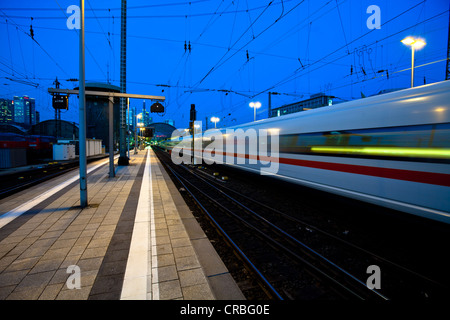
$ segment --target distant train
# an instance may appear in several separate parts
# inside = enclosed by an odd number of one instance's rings
[[[20,148],[28,148],[28,142],[24,135],[22,135],[14,133],[0,133],[0,148],[6,149],[15,148],[13,149]]]
[[[450,223],[450,80],[399,91],[278,117],[266,119],[229,128],[247,130],[251,128],[256,129],[277,130],[279,134],[279,167],[275,177],[306,186],[368,202],[443,222]],[[259,159],[257,154],[253,154],[246,139],[245,154],[233,152],[234,159],[243,158],[247,160],[244,164],[234,162],[233,166],[247,170],[259,172],[263,164],[250,164],[250,159]],[[161,143],[162,148],[171,150],[182,138],[174,138]],[[207,132],[202,136],[203,148],[211,142]],[[225,154],[225,147],[215,149],[215,154]],[[225,129],[220,129],[223,135],[227,135]]]
[[[26,149],[28,163],[33,163],[35,160],[52,158],[53,144],[57,141],[55,137],[51,136],[35,135],[24,135],[13,133],[0,133],[0,149]]]
[[[53,143],[56,143],[56,138],[52,136],[34,135],[24,135],[13,133],[0,133],[0,148],[24,148],[37,150],[50,149],[52,148]]]

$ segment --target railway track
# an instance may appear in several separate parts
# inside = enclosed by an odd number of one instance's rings
[[[355,275],[364,283],[368,276],[365,266],[378,266],[383,272],[384,283],[383,291],[387,297],[417,299],[424,298],[441,299],[449,296],[449,287],[429,277],[364,248],[304,221],[258,201],[226,186],[221,180],[209,175],[198,169],[187,169],[193,174],[199,174],[206,180],[208,185],[216,188],[227,197],[240,203],[245,203],[248,210],[252,211],[255,215],[260,214],[262,219],[266,219],[283,228],[290,238],[293,233],[297,238],[297,245],[307,245],[309,249],[322,256],[326,260],[334,261],[338,266],[345,266],[345,271]],[[399,288],[403,288],[401,297],[398,297]]]
[[[278,293],[279,297],[290,299],[331,299],[350,298],[376,300],[387,300],[389,296],[376,290],[369,290],[366,284],[367,274],[359,275],[352,266],[365,264],[364,273],[371,264],[380,265],[383,271],[397,269],[394,276],[403,273],[442,289],[440,285],[410,270],[404,268],[317,228],[260,203],[228,188],[224,184],[196,174],[194,169],[182,166],[173,166],[164,153],[156,152],[162,161],[172,174],[200,205],[228,235],[240,251],[244,252],[258,270]],[[337,258],[338,263],[328,257],[331,251],[333,258]],[[320,249],[313,249],[313,244]],[[345,269],[340,265],[346,265]]]
[[[0,175],[0,200],[15,193],[51,179],[71,171],[79,167],[78,160],[73,162],[64,162],[66,163],[57,162],[50,164],[35,165],[33,169],[7,174]],[[94,161],[103,158],[103,157],[95,157],[88,159],[88,162]]]
[[[75,163],[62,164],[58,163],[53,165],[45,166],[38,166],[34,169],[2,176],[0,178],[1,182],[0,193],[0,199],[6,197],[15,193],[53,178],[65,173],[73,170],[79,166]]]

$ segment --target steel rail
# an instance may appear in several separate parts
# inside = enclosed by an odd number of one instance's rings
[[[432,279],[415,271],[401,265],[378,255],[368,250],[354,244],[350,242],[312,225],[299,219],[284,213],[278,210],[258,201],[236,191],[224,185],[217,183],[216,178],[207,176],[210,182],[216,183],[216,188],[222,188],[235,194],[243,198],[247,201],[251,202],[257,205],[265,208],[277,214],[293,221],[299,223],[308,228],[316,231],[354,249],[364,253],[368,255],[381,262],[391,265],[391,266],[402,270],[412,275],[430,283],[434,285],[444,289],[447,287],[440,283],[439,283]],[[185,167],[183,168],[194,174],[192,171]],[[200,171],[200,173],[204,173]]]
[[[296,243],[320,259],[338,270],[342,273],[349,277],[359,285],[375,294],[375,295],[384,300],[389,300],[387,297],[374,290],[367,287],[367,285],[344,269],[340,267],[333,262],[316,251],[294,237],[258,214],[237,200],[233,198],[209,183],[205,181],[208,184],[229,198],[239,206],[256,216],[256,217]],[[355,296],[363,300],[364,298],[347,286],[338,281],[328,274],[319,268],[304,259],[294,252],[263,232],[241,217],[237,215],[214,199],[207,194],[188,180],[182,177],[187,182],[217,205],[220,206],[241,221],[260,234],[264,237],[269,240],[307,265],[333,282],[346,290]]]
[[[272,294],[280,300],[285,300],[282,296],[272,285],[262,273],[247,256],[220,225],[207,209],[205,208],[189,188],[180,180],[185,179],[178,174],[169,166],[164,167],[168,168],[173,175],[190,195],[191,195],[194,200],[199,206],[207,215],[210,220],[220,232],[227,240],[239,254],[239,255],[246,263],[250,267],[253,272],[255,272],[260,279],[270,290]]]

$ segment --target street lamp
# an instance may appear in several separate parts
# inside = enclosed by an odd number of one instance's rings
[[[142,114],[137,114],[139,115],[135,115],[136,119],[136,125],[134,129],[135,129],[135,134],[134,149],[134,153],[137,154],[137,145],[138,141],[137,137],[138,137],[137,131],[137,127],[139,127],[143,125],[143,124],[139,122],[139,118],[140,119],[142,118]]]
[[[250,101],[249,106],[254,109],[254,121],[256,121],[256,109],[261,107],[261,103],[259,102],[251,102]]]
[[[211,117],[211,122],[214,122],[215,126],[216,129],[216,123],[220,121],[221,120],[217,117]]]
[[[137,153],[136,148],[136,144],[138,144],[139,150],[141,149],[142,139],[142,132],[144,128],[143,127],[143,123],[138,122],[136,128],[136,137],[137,141],[135,141],[135,153]],[[137,129],[139,129],[139,133],[138,131]]]
[[[400,41],[406,45],[411,46],[412,55],[411,68],[411,87],[414,87],[414,63],[415,57],[414,59],[415,50],[421,49],[422,47],[426,45],[425,41],[419,38],[408,37]]]

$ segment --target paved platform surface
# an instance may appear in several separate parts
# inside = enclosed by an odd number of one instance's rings
[[[152,150],[141,150],[137,155],[132,154],[129,166],[116,167],[116,176],[109,179],[107,159],[88,164],[88,207],[83,209],[79,205],[78,170],[72,172],[0,200],[0,299],[51,300],[85,300],[92,299],[109,300],[130,299],[165,300],[174,299],[197,300],[220,299],[245,299],[226,268],[196,221],[183,199],[154,154]]]

